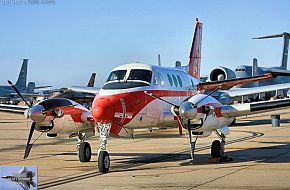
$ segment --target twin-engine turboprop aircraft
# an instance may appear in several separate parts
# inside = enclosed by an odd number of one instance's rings
[[[160,127],[179,127],[181,133],[182,127],[188,130],[190,139],[191,151],[193,156],[196,141],[192,141],[192,136],[203,137],[209,136],[214,130],[222,140],[220,141],[214,141],[212,145],[212,156],[219,158],[224,157],[223,153],[226,135],[230,133],[227,126],[233,121],[236,116],[246,115],[255,113],[259,111],[273,110],[273,108],[290,106],[290,99],[257,103],[253,104],[241,104],[229,106],[224,106],[218,101],[209,95],[202,94],[204,90],[209,90],[226,89],[241,84],[257,81],[271,79],[281,75],[287,75],[287,73],[270,72],[260,76],[249,77],[223,81],[218,81],[202,83],[199,79],[200,75],[201,50],[202,34],[202,25],[197,19],[194,36],[189,58],[189,63],[186,67],[169,68],[137,63],[122,65],[113,69],[104,85],[98,92],[94,100],[91,111],[95,122],[96,122],[100,132],[100,148],[98,156],[98,162],[99,170],[104,173],[109,171],[110,163],[109,155],[106,149],[109,135],[124,136],[131,136],[134,129]]]
[[[270,72],[260,76],[249,77],[223,81],[218,81],[202,83],[199,79],[200,75],[201,50],[202,32],[202,25],[197,19],[188,65],[183,67],[173,68],[169,68],[137,63],[122,65],[113,69],[104,85],[97,93],[94,100],[90,111],[77,103],[67,99],[49,99],[32,106],[27,103],[30,107],[26,113],[27,117],[33,121],[29,134],[24,158],[27,157],[31,147],[30,141],[34,130],[47,133],[48,136],[57,136],[61,133],[71,137],[77,136],[79,138],[78,151],[80,161],[90,161],[91,151],[89,144],[83,140],[94,132],[94,126],[96,126],[100,134],[100,148],[98,152],[98,165],[100,172],[105,173],[109,171],[110,165],[110,158],[106,148],[107,143],[110,135],[116,136],[129,137],[133,135],[133,130],[144,128],[152,129],[154,127],[179,127],[180,134],[183,128],[189,131],[192,159],[193,157],[196,140],[192,141],[192,136],[201,137],[208,137],[212,132],[216,132],[221,141],[214,141],[211,150],[212,157],[217,158],[225,158],[224,153],[224,148],[226,136],[229,132],[228,126],[236,116],[247,115],[267,110],[272,111],[273,109],[290,106],[290,100],[286,99],[247,104],[224,105],[209,95],[202,94],[204,90],[209,90],[226,89],[241,84],[263,80],[272,79],[278,76],[287,76],[287,73]],[[15,91],[20,94],[15,86],[11,84]],[[92,92],[90,88],[88,92]]]

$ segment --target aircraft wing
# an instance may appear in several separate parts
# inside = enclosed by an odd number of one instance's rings
[[[36,97],[34,98],[39,97],[44,97],[44,95],[39,93],[22,93],[23,96],[27,98],[31,98]],[[16,93],[10,93],[13,95],[18,96],[18,94]]]
[[[30,182],[22,181],[18,181],[17,184],[21,186],[23,190],[29,190],[30,188]]]
[[[220,91],[223,92],[227,94],[231,97],[245,96],[246,95],[262,93],[267,92],[279,90],[289,89],[290,87],[290,83],[285,83],[281,84],[271,85],[263,86],[248,88],[232,88],[228,90],[224,90]]]
[[[26,106],[10,105],[8,104],[0,104],[0,111],[6,111],[20,113],[24,113],[27,108],[28,110],[28,107]]]
[[[286,108],[290,107],[290,98],[286,98],[284,99],[280,99],[265,101],[250,103],[239,104],[229,105],[223,105],[221,108],[221,115],[228,118],[242,116],[254,114],[267,111],[274,111],[278,110],[282,108]]]
[[[78,92],[89,93],[93,94],[97,94],[99,92],[99,88],[93,87],[89,87],[77,86],[73,86],[68,89]]]
[[[220,89],[229,89],[237,85],[249,83],[258,81],[272,79],[277,77],[278,76],[290,76],[290,73],[286,72],[270,72],[261,76],[257,76],[242,78],[238,78],[220,81],[216,81],[199,83],[198,86],[198,90],[202,91],[205,90],[213,90],[217,88]]]

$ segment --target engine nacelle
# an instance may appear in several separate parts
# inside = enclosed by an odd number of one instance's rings
[[[226,93],[220,93],[220,97],[219,95],[218,99],[221,103],[225,105],[229,105],[233,103],[233,99]]]
[[[235,72],[228,68],[220,66],[221,67],[218,67],[214,69],[210,72],[209,79],[211,81],[221,81],[225,80],[232,79],[236,78]]]

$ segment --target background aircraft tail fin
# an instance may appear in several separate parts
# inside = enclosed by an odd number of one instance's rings
[[[261,39],[278,38],[282,37],[284,38],[284,42],[282,56],[282,60],[281,67],[285,69],[286,71],[287,69],[287,62],[288,56],[289,42],[290,34],[285,32],[281,34],[270,35],[268,36],[257,37],[252,39]]]
[[[15,85],[16,86],[20,89],[24,89],[26,88],[27,78],[27,68],[28,60],[30,59],[23,59],[22,67],[21,68],[17,81]]]
[[[190,53],[189,58],[189,62],[187,67],[188,73],[190,75],[199,79],[200,77],[200,73],[201,55],[202,35],[202,23],[199,22],[197,18],[196,21],[196,25],[193,39]]]
[[[92,73],[92,74],[89,81],[87,85],[87,87],[94,87],[95,80],[96,74],[97,73]]]

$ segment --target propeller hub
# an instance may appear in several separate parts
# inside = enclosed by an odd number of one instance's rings
[[[34,121],[35,122],[40,122],[44,121],[44,120],[46,116],[47,115],[43,114],[44,109],[45,110],[43,106],[41,105],[34,105],[36,106],[32,106],[29,110],[28,108],[27,114],[27,118],[28,118]]]
[[[185,119],[189,119],[191,120],[196,118],[197,114],[197,109],[195,105],[193,103],[189,102],[183,102],[180,107],[179,110],[180,116]]]

